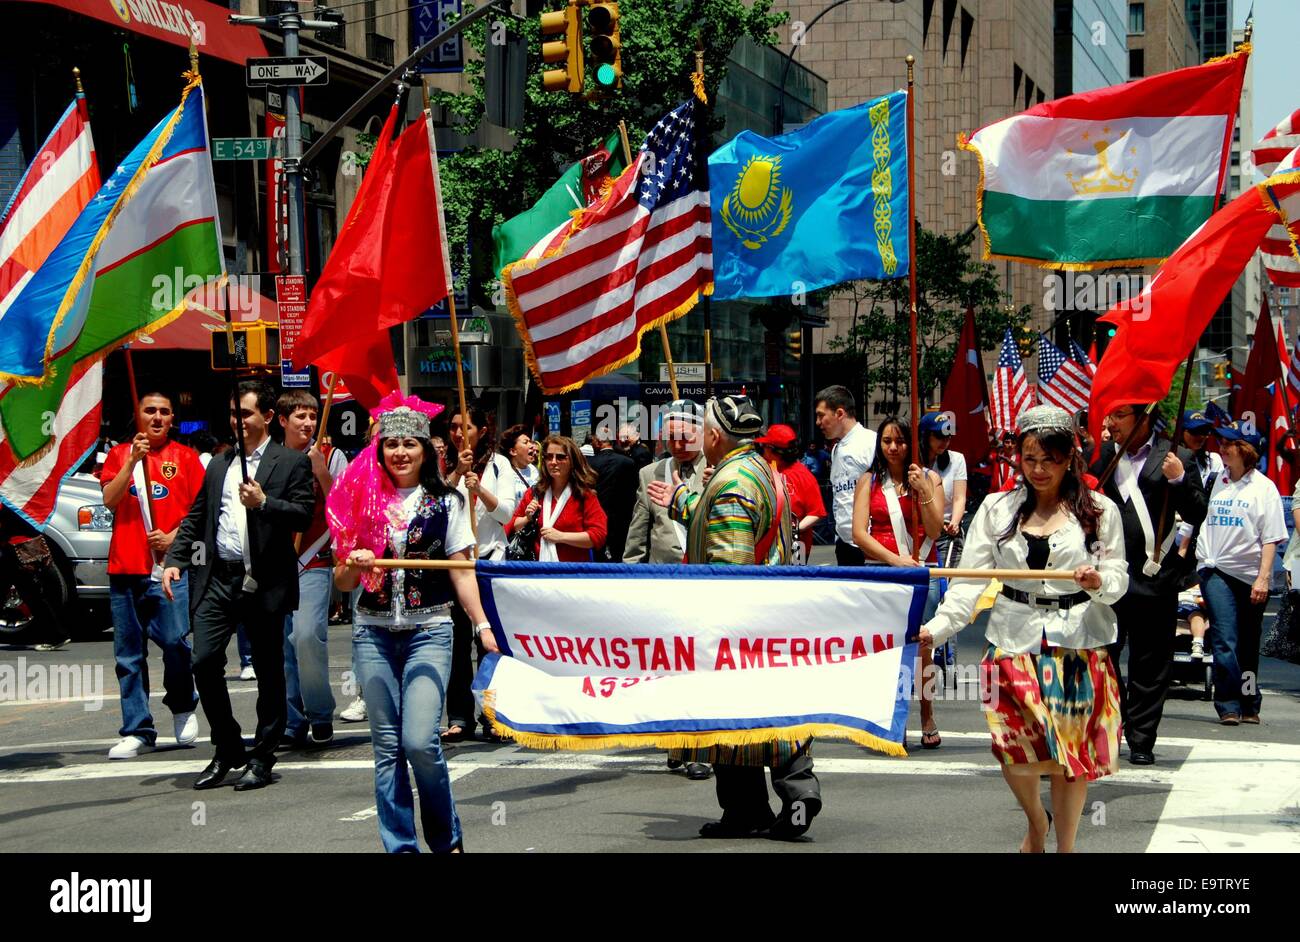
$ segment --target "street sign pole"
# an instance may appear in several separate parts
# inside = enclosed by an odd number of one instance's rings
[[[290,275],[305,275],[305,262],[303,256],[303,224],[305,210],[301,161],[302,155],[301,122],[301,88],[297,85],[290,85],[285,90],[285,119],[286,158],[284,164],[289,208],[289,242],[288,263]],[[285,57],[293,57],[299,55],[299,31],[302,25],[302,18],[298,11],[296,2],[285,2],[279,21],[283,32]]]

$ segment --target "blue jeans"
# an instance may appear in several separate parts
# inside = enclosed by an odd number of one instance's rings
[[[156,743],[157,733],[149,707],[149,682],[147,658],[147,639],[151,638],[162,651],[165,695],[163,702],[175,715],[195,711],[197,700],[191,667],[188,583],[185,576],[172,584],[175,600],[169,602],[163,594],[161,584],[154,582],[146,575],[110,575],[110,599],[114,630],[114,651],[123,717],[121,736],[138,736],[152,746]]]
[[[375,790],[381,839],[387,852],[418,852],[413,799],[407,767],[408,760],[413,770],[419,795],[421,823],[426,841],[433,852],[447,852],[460,841],[462,833],[451,790],[449,773],[439,734],[451,664],[452,626],[449,620],[415,630],[399,631],[363,626],[354,627],[353,642],[354,657],[369,716],[375,761]]]
[[[242,623],[237,626],[237,648],[239,656],[241,669],[253,665],[253,648],[251,639],[248,636],[244,625]]]
[[[296,738],[304,734],[307,723],[327,723],[332,721],[335,701],[329,682],[328,661],[329,606],[332,583],[332,571],[328,566],[304,571],[299,576],[300,603],[297,611],[286,616],[284,666],[288,714],[285,736]]]
[[[1207,606],[1210,623],[1209,637],[1213,656],[1214,705],[1220,717],[1230,714],[1258,716],[1262,700],[1258,676],[1262,621],[1265,605],[1250,602],[1251,584],[1213,569],[1202,569],[1199,574],[1202,594]],[[1244,686],[1248,681],[1253,692],[1247,693]]]

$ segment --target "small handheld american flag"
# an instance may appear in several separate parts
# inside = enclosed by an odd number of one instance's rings
[[[1016,421],[1020,413],[1031,405],[1032,396],[1026,378],[1018,348],[1010,327],[1005,332],[991,392],[992,397],[990,416],[992,428],[997,433],[1016,432]]]
[[[1069,358],[1046,337],[1042,336],[1039,343],[1038,358],[1038,397],[1043,403],[1057,406],[1071,413],[1076,413],[1087,408],[1091,389],[1091,379],[1081,366]]]

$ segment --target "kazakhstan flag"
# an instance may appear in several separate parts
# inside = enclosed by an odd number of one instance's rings
[[[858,279],[893,279],[908,274],[909,219],[905,122],[906,93],[899,91],[850,108],[823,115],[799,130],[770,139],[746,130],[709,157],[715,299],[775,297]]]

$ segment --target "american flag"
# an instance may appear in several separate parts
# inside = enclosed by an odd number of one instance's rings
[[[1057,406],[1073,414],[1087,408],[1091,391],[1091,380],[1083,367],[1071,360],[1045,336],[1040,336],[1038,355],[1038,396],[1042,403]]]
[[[578,388],[590,378],[610,372],[638,355],[640,336],[652,327],[685,314],[712,285],[711,217],[708,190],[696,185],[695,102],[692,98],[656,123],[635,158],[604,198],[576,216],[575,220],[543,239],[526,257],[503,271],[507,301],[524,341],[526,360],[547,395]]]
[[[1079,365],[1087,375],[1090,382],[1096,373],[1096,365],[1077,342],[1072,339],[1070,341],[1070,359]]]
[[[994,377],[990,413],[991,426],[996,433],[1016,432],[1016,420],[1021,412],[1032,405],[1032,394],[1026,379],[1022,361],[1010,327],[1005,332],[1002,347]]]
[[[1300,145],[1300,109],[1285,118],[1274,128],[1267,133],[1252,149],[1252,157],[1255,167],[1265,176],[1272,175],[1277,169],[1280,162],[1291,152]]]
[[[1296,147],[1268,166],[1269,179],[1264,183],[1270,197],[1285,217],[1287,224],[1277,223],[1271,226],[1261,244],[1260,250],[1266,271],[1274,284],[1291,287],[1300,287],[1300,145]],[[1300,133],[1289,135],[1300,143]]]

